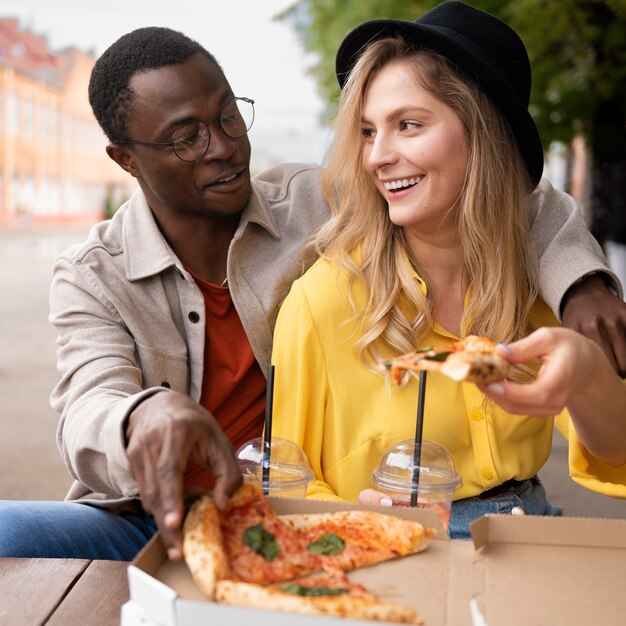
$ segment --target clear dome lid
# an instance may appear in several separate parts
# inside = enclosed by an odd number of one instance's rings
[[[462,483],[462,479],[456,470],[453,458],[445,447],[433,441],[425,440],[419,446],[413,439],[407,439],[396,444],[387,449],[381,458],[379,465],[374,471],[372,476],[374,482],[379,488],[392,492],[405,492],[411,488],[415,469],[419,470],[419,491],[423,493],[443,491],[454,492]]]
[[[269,477],[270,483],[278,486],[282,484],[292,486],[306,485],[313,480],[314,475],[308,463],[306,456],[300,447],[292,441],[274,436],[271,441]],[[243,474],[255,475],[260,479],[262,475],[264,453],[263,448],[263,438],[259,437],[245,443],[236,451],[236,457],[240,468]]]

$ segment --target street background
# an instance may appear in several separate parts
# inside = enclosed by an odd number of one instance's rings
[[[71,244],[82,241],[86,235],[86,229],[59,229],[26,227],[0,231],[0,317],[2,321],[0,348],[0,395],[2,410],[0,421],[0,499],[62,499],[71,481],[57,450],[55,440],[58,417],[48,404],[49,394],[57,380],[55,346],[56,333],[48,321],[48,294],[54,257]],[[556,432],[551,458],[540,474],[551,500],[563,506],[567,515],[579,516],[626,518],[626,501],[608,498],[591,492],[575,484],[567,475],[567,449],[563,438]]]

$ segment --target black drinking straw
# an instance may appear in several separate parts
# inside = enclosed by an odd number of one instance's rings
[[[264,495],[268,495],[269,491],[270,459],[271,457],[271,442],[272,424],[273,402],[274,380],[274,373],[275,365],[269,364],[267,370],[267,387],[266,398],[265,421],[263,443],[262,478],[262,487]]]
[[[419,476],[421,461],[421,449],[423,434],[423,424],[427,371],[421,370],[419,378],[419,389],[418,402],[413,459],[413,471],[412,476],[411,499],[410,503],[412,507],[416,507],[418,500]]]

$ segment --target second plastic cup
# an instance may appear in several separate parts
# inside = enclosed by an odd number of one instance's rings
[[[309,484],[313,479],[313,473],[309,466],[305,455],[301,448],[293,442],[284,438],[273,437],[271,441],[270,454],[269,481],[268,495],[278,497],[304,498]],[[242,473],[256,476],[261,484],[263,476],[263,438],[256,438],[245,443],[237,450],[236,455]]]
[[[411,506],[414,470],[418,469],[419,480],[417,488],[417,506],[432,509],[436,512],[445,530],[447,531],[450,517],[451,505],[455,491],[463,482],[456,470],[454,462],[449,452],[442,445],[426,440],[422,441],[420,453],[416,455],[416,442],[410,439],[399,442],[386,450],[372,476],[373,482],[377,489],[390,497],[394,505]],[[415,464],[415,458],[419,458],[419,466]]]

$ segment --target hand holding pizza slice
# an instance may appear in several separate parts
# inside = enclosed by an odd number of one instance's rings
[[[385,362],[385,366],[391,373],[393,381],[398,385],[402,384],[407,372],[418,371],[437,371],[456,381],[465,381],[479,383],[488,383],[504,379],[510,372],[512,367],[496,350],[496,344],[487,338],[471,335],[460,341],[437,349],[431,348],[406,354]]]

